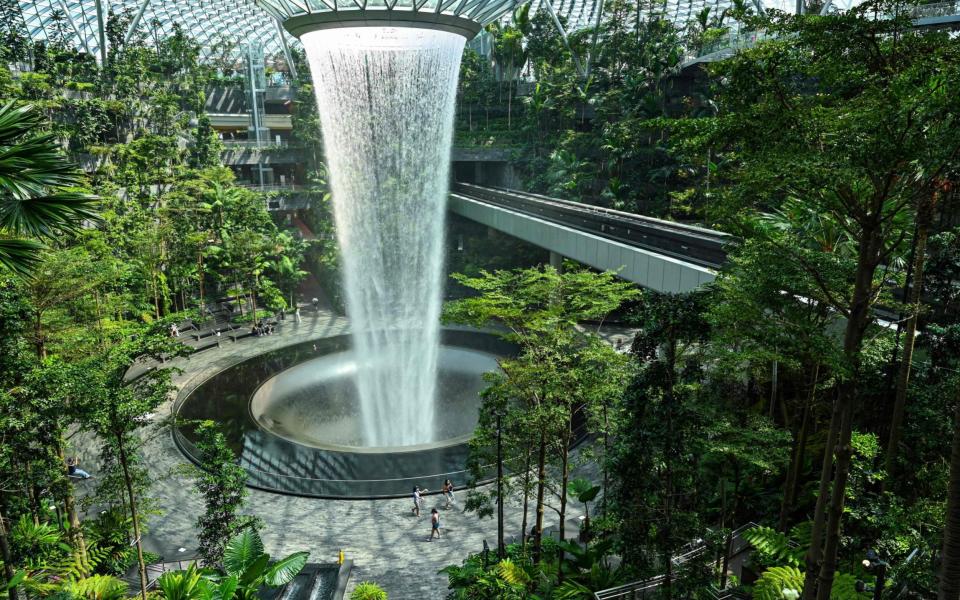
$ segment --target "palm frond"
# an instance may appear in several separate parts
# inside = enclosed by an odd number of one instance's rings
[[[93,222],[99,221],[99,216],[95,210],[98,198],[92,195],[75,192],[61,192],[48,195],[23,197],[19,198],[11,196],[0,201],[0,227],[15,234],[46,238],[54,238],[59,232],[74,231],[80,228],[84,221]]]
[[[44,118],[38,107],[30,105],[17,106],[12,102],[0,107],[0,189],[17,199],[43,194],[46,188],[67,187],[78,185],[82,180],[82,172],[64,156],[53,133],[39,131]]]
[[[33,268],[41,261],[41,252],[45,247],[37,241],[12,238],[0,236],[0,268],[6,269],[20,276],[29,277],[33,271]]]

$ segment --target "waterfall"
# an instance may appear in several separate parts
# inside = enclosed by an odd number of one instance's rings
[[[357,382],[365,444],[372,446],[400,446],[430,442],[435,438],[434,418],[442,289],[443,241],[457,77],[465,38],[448,32],[414,28],[350,27],[315,31],[302,36],[314,79],[331,184],[337,233],[341,252],[347,314],[351,322]]]

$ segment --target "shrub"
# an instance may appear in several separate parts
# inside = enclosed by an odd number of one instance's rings
[[[388,597],[386,591],[384,590],[378,585],[372,582],[360,582],[353,591],[350,596],[350,600],[387,600]]]

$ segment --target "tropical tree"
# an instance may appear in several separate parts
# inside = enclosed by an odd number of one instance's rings
[[[777,16],[753,18],[739,13],[737,18],[776,37],[717,65],[714,73],[724,81],[718,97],[719,116],[680,123],[675,139],[696,148],[702,158],[712,150],[726,158],[718,172],[728,183],[714,216],[734,223],[781,207],[786,199],[797,198],[815,214],[827,215],[846,230],[856,250],[849,256],[812,249],[806,224],[792,219],[787,227],[763,225],[749,228],[743,233],[763,242],[770,255],[798,266],[817,289],[811,300],[845,319],[838,349],[842,360],[824,454],[803,592],[805,599],[828,600],[837,566],[847,485],[850,473],[852,424],[862,390],[864,342],[876,316],[872,309],[888,288],[890,272],[907,250],[917,207],[936,192],[960,154],[960,142],[954,134],[960,99],[960,44],[943,34],[916,30],[899,3],[875,0],[831,18]],[[716,159],[707,168],[716,168]]]
[[[142,488],[148,480],[140,464],[139,451],[142,441],[137,431],[149,424],[152,414],[166,400],[171,390],[170,371],[166,369],[153,369],[133,379],[127,379],[127,372],[136,361],[147,359],[159,360],[184,354],[185,348],[170,338],[164,325],[156,323],[150,327],[142,328],[123,340],[115,340],[104,356],[95,357],[86,364],[89,380],[85,390],[87,405],[92,407],[88,426],[98,434],[103,443],[101,450],[103,465],[113,472],[113,476],[102,478],[101,487],[108,491],[113,486],[129,513],[132,544],[136,547],[142,597],[146,599],[147,589],[146,567],[142,543]]]
[[[196,470],[197,490],[204,498],[205,510],[197,519],[199,545],[198,553],[206,567],[221,567],[226,543],[242,528],[250,525],[250,518],[245,518],[237,514],[242,505],[247,492],[246,486],[247,472],[237,464],[236,457],[214,422],[205,421],[198,424],[195,430],[198,440],[197,445],[202,466]]]
[[[600,320],[639,293],[631,284],[618,280],[612,272],[598,274],[583,270],[558,271],[549,267],[482,273],[478,277],[452,276],[462,285],[480,292],[478,296],[450,302],[444,309],[444,320],[480,327],[498,325],[504,329],[502,336],[519,347],[518,358],[500,361],[501,374],[491,374],[492,386],[481,414],[486,452],[496,437],[489,434],[499,412],[513,404],[526,423],[526,446],[535,448],[536,514],[533,551],[535,564],[541,559],[548,458],[553,453],[560,464],[560,533],[563,540],[572,427],[575,413],[585,405],[611,390],[605,386],[624,380],[619,375],[613,349],[578,329],[580,322]]]

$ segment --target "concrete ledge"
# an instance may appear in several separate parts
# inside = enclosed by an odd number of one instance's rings
[[[353,561],[350,559],[345,559],[341,565],[338,573],[337,586],[332,600],[342,600],[345,596],[346,589],[351,571],[353,566]]]

